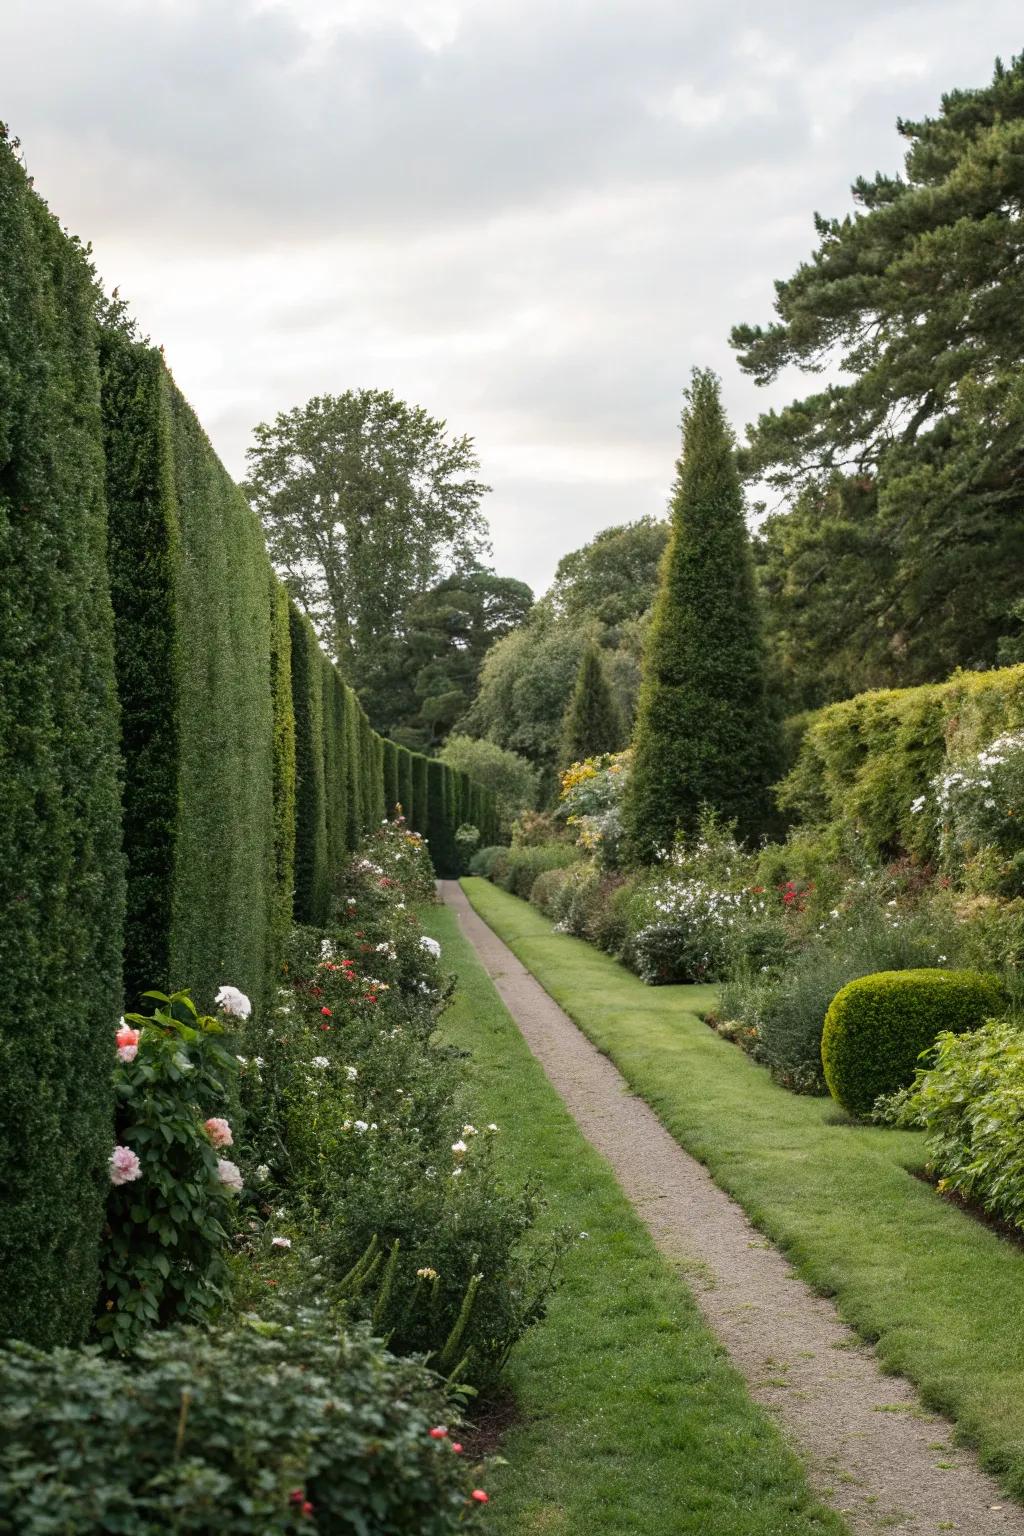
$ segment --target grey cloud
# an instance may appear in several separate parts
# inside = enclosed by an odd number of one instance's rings
[[[107,283],[118,282],[168,356],[230,468],[241,473],[252,425],[321,391],[385,384],[476,436],[491,497],[496,556],[505,569],[543,587],[560,554],[605,524],[663,509],[678,445],[679,396],[694,362],[718,367],[738,427],[798,385],[761,393],[738,373],[726,342],[731,323],[770,316],[772,285],[812,249],[811,211],[843,212],[854,175],[900,164],[894,118],[933,111],[944,88],[985,81],[995,54],[1020,48],[1018,7],[995,0],[981,12],[968,0],[872,0],[829,7],[803,0],[766,7],[751,0],[452,0],[458,23],[433,46],[402,21],[419,0],[374,0],[355,23],[338,25],[336,0],[323,0],[327,26],[306,26],[319,0],[257,8],[252,0],[7,0],[0,68],[0,111],[23,140],[30,168],[57,213],[94,246]]]

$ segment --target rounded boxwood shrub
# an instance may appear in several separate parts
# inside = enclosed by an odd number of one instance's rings
[[[825,1079],[833,1099],[854,1115],[867,1116],[878,1098],[910,1084],[922,1053],[932,1046],[940,1032],[965,1033],[1004,1009],[1007,996],[998,978],[969,970],[918,969],[876,973],[850,982],[835,995],[826,1015],[821,1046]]]

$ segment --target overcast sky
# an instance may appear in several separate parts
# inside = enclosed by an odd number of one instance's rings
[[[166,358],[229,468],[241,477],[253,425],[318,393],[386,386],[477,439],[498,569],[544,588],[560,555],[609,524],[663,511],[677,451],[681,391],[693,364],[718,367],[738,429],[773,400],[738,373],[726,340],[733,322],[770,319],[773,284],[813,248],[812,211],[844,212],[853,176],[901,164],[895,119],[932,112],[945,88],[986,83],[995,57],[1024,49],[1022,14],[1015,0],[798,0],[786,5],[724,0],[3,0],[0,114],[19,137],[38,188],[69,229],[90,241],[107,287],[117,286]]]

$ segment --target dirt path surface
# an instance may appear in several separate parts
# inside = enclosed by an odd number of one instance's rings
[[[634,1096],[615,1067],[592,1044],[472,908],[457,882],[439,882],[442,899],[451,907],[528,1044],[592,1145],[603,1154],[663,1253],[681,1267],[707,1321],[746,1380],[753,1397],[777,1415],[803,1458],[816,1493],[843,1514],[854,1533],[905,1532],[920,1536],[949,1531],[979,1536],[1024,1532],[1024,1510],[1002,1494],[971,1452],[953,1444],[951,1423],[923,1409],[913,1388],[904,1380],[881,1373],[871,1350],[840,1320],[832,1303],[812,1292],[775,1247],[751,1225],[742,1210],[672,1138],[645,1102]]]

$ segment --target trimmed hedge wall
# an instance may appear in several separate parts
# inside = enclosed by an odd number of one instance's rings
[[[850,982],[835,995],[825,1018],[821,1049],[825,1078],[832,1097],[853,1115],[868,1116],[877,1099],[912,1083],[920,1056],[932,1046],[941,1032],[962,1033],[980,1027],[986,1019],[1003,1013],[1008,999],[999,978],[968,970],[917,969],[876,973]]]
[[[110,560],[117,639],[117,683],[124,713],[125,810],[129,900],[125,953],[126,998],[132,1007],[145,987],[190,987],[200,1007],[210,1007],[217,987],[228,980],[258,1000],[264,995],[273,963],[271,931],[280,926],[291,886],[290,861],[275,813],[274,777],[285,791],[290,747],[275,737],[289,711],[272,693],[274,643],[282,641],[271,595],[272,573],[258,520],[216,456],[156,352],[109,333],[103,339],[103,394]]]
[[[0,690],[0,988],[4,999],[0,1043],[0,1337],[14,1335],[42,1345],[76,1341],[89,1323],[98,1287],[97,1246],[106,1195],[113,1120],[113,1034],[119,1010],[123,883],[111,605],[107,582],[103,449],[92,274],[80,248],[66,238],[35,193],[0,129]]]
[[[778,789],[779,804],[801,822],[857,830],[872,857],[885,858],[905,850],[927,860],[936,856],[938,831],[933,818],[913,815],[910,806],[948,762],[980,748],[1002,733],[1024,727],[1024,665],[980,673],[960,672],[944,683],[910,689],[868,692],[798,719],[792,734],[800,740],[794,765]]]
[[[145,989],[188,986],[202,1008],[225,981],[244,989],[259,1007],[269,994],[292,918],[312,922],[328,914],[333,876],[367,829],[409,791],[422,827],[428,815],[426,761],[383,743],[272,571],[258,519],[221,464],[156,349],[140,344],[101,299],[87,259],[38,199],[0,127],[0,595],[0,985],[7,1000],[0,1036],[0,1331],[48,1347],[83,1337],[98,1291],[97,1255],[113,1134],[113,1035],[118,1013]],[[445,818],[470,795],[469,781],[440,788],[434,809],[442,858],[455,835]]]

